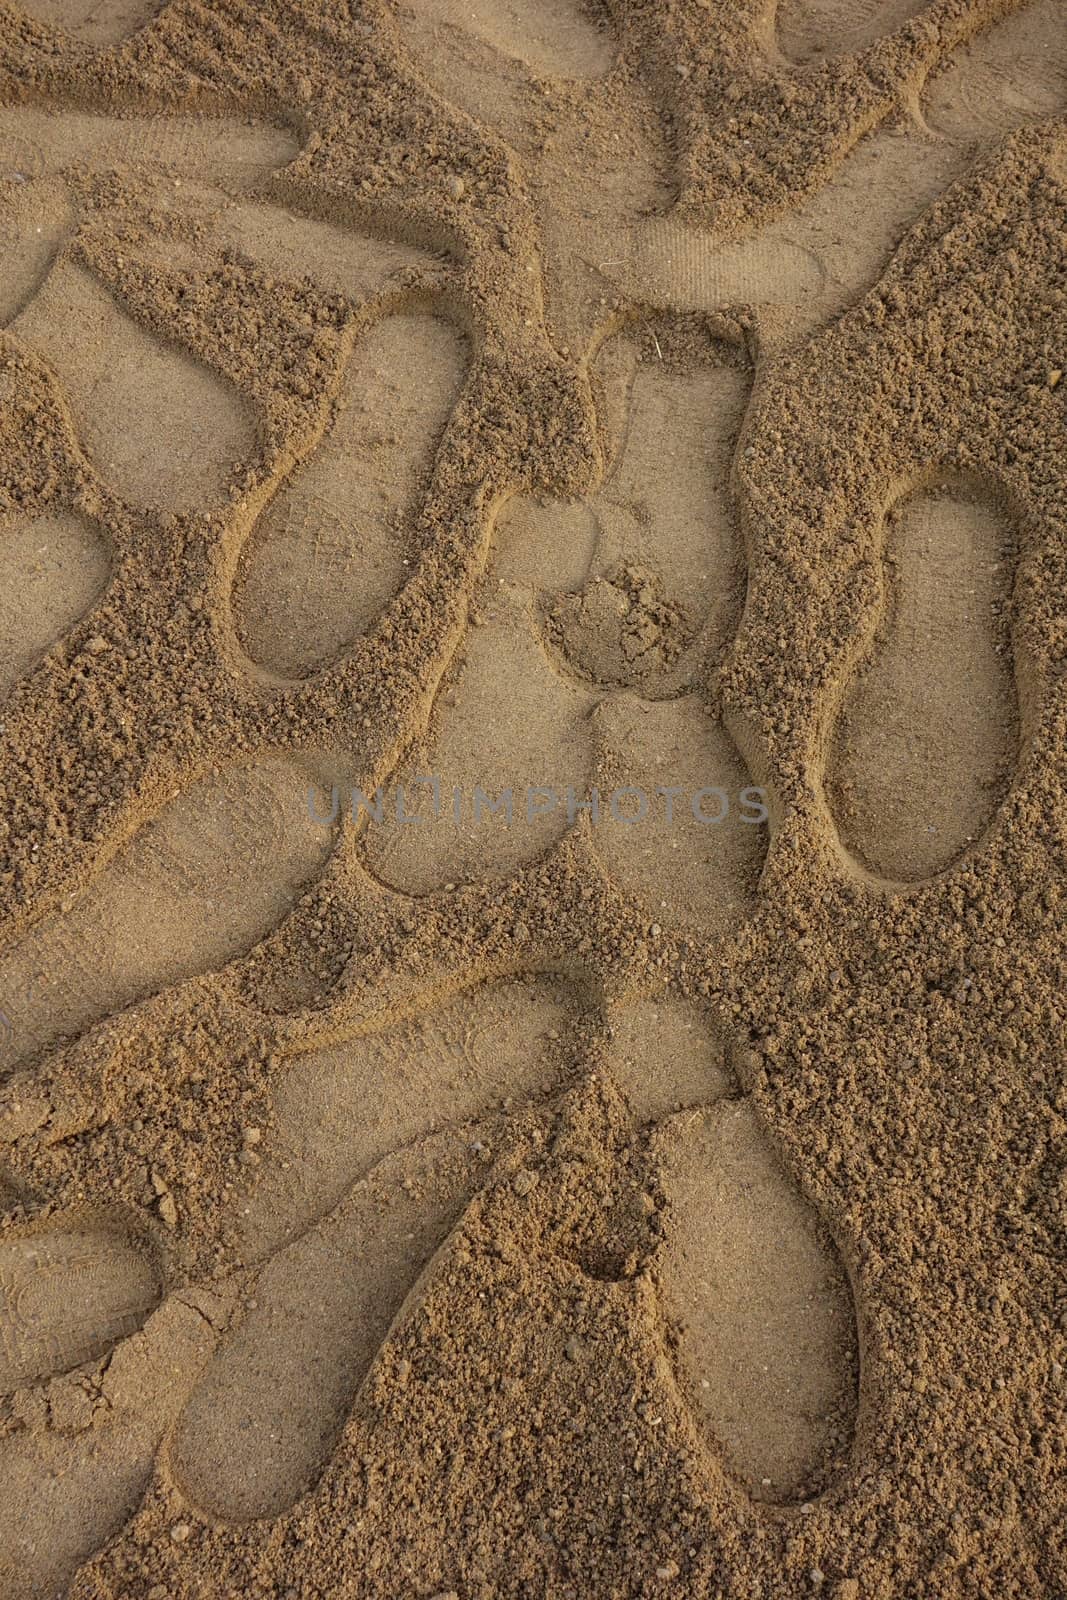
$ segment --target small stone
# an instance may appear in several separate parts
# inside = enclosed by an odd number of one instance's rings
[[[679,1576],[680,1570],[678,1565],[675,1561],[671,1560],[656,1567],[656,1577],[663,1580],[671,1580]]]
[[[448,180],[447,189],[450,196],[454,199],[458,200],[462,198],[466,192],[466,184],[462,177],[455,175]]]
[[[106,639],[97,633],[89,639],[87,646],[88,651],[92,654],[97,655],[103,652],[108,648]]]
[[[809,1576],[813,1585],[817,1588],[821,1588],[825,1581],[825,1575],[819,1567],[813,1566],[810,1570]]]
[[[168,1228],[172,1229],[176,1228],[178,1220],[178,1213],[176,1204],[173,1197],[169,1192],[160,1197],[158,1205],[158,1211],[161,1219]]]
[[[183,1543],[188,1540],[192,1532],[192,1528],[190,1524],[186,1522],[178,1522],[171,1527],[170,1534],[172,1540],[177,1543]]]
[[[1052,368],[1047,375],[1047,384],[1049,389],[1055,389],[1059,384],[1063,377],[1063,369],[1057,368]]]
[[[565,1347],[565,1354],[567,1358],[572,1361],[576,1361],[581,1357],[583,1348],[581,1342],[577,1337],[573,1336],[567,1340]]]
[[[262,1139],[262,1131],[259,1127],[253,1126],[248,1126],[243,1131],[243,1140],[246,1145],[256,1145],[260,1143]]]
[[[526,1197],[539,1183],[539,1173],[527,1168],[520,1168],[513,1180],[513,1188],[518,1195]]]

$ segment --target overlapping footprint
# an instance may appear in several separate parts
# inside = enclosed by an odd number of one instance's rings
[[[5,308],[12,336],[44,357],[61,384],[81,440],[106,484],[135,507],[195,511],[216,503],[237,463],[249,457],[255,432],[247,402],[221,376],[144,331],[69,247],[79,224],[93,228],[111,220],[88,186],[91,174],[121,170],[126,197],[120,220],[135,223],[134,254],[164,266],[187,266],[193,236],[198,267],[222,251],[255,269],[361,306],[406,269],[434,263],[430,254],[301,214],[284,201],[255,195],[296,149],[286,132],[207,121],[108,117],[21,107],[0,110],[0,224],[5,250]],[[452,326],[434,314],[389,316],[366,332],[349,361],[334,420],[315,455],[268,507],[243,555],[233,598],[237,630],[250,658],[276,677],[292,680],[332,661],[394,595],[406,573],[404,526],[462,381],[467,353]],[[87,518],[64,508],[39,524],[9,518],[0,559],[11,580],[4,595],[21,595],[18,625],[1,658],[9,684],[101,590],[107,561],[104,536]],[[24,603],[37,569],[61,580],[50,584],[46,612]]]
[[[248,453],[254,434],[253,419],[235,389],[180,351],[150,338],[66,249],[90,200],[85,187],[90,174],[121,167],[150,189],[209,172],[239,195],[296,153],[291,136],[266,127],[187,119],[117,118],[79,112],[8,106],[0,110],[0,320],[19,344],[42,356],[59,377],[82,440],[110,485],[134,503],[193,509],[217,497],[236,461]],[[91,605],[105,587],[112,557],[105,531],[77,509],[61,505],[36,519],[9,513],[0,520],[0,606],[6,624],[0,654],[0,692],[5,691]]]
[[[289,758],[275,757],[231,766],[190,785],[123,848],[83,894],[39,922],[0,956],[0,1005],[10,1022],[0,1073],[19,1069],[101,1018],[184,978],[219,967],[251,948],[277,924],[322,869],[333,842],[334,832],[311,819],[302,795],[321,769]]]
[[[750,306],[758,313],[762,339],[768,347],[797,339],[853,303],[876,281],[905,230],[969,166],[982,142],[1067,107],[1067,45],[1059,0],[1032,0],[956,50],[903,119],[866,137],[816,196],[743,241],[725,241],[673,215],[670,163],[653,107],[643,103],[641,87],[621,75],[604,36],[570,4],[543,11],[516,5],[506,16],[488,3],[472,19],[466,7],[414,7],[402,13],[403,38],[436,88],[494,127],[525,160],[543,237],[549,318],[563,340],[585,342],[605,296],[622,290],[630,300],[705,310]],[[863,0],[783,0],[775,17],[753,23],[753,44],[763,44],[768,72],[803,71],[823,57],[850,54],[898,28],[920,9],[915,0],[877,6]]]
[[[499,517],[487,599],[459,667],[438,703],[428,748],[408,760],[397,779],[417,815],[417,779],[427,772],[441,785],[440,816],[411,826],[390,807],[366,830],[366,859],[377,878],[406,893],[424,893],[448,881],[511,872],[537,858],[584,816],[593,848],[621,887],[643,899],[654,921],[663,897],[687,907],[682,921],[707,937],[725,935],[752,900],[764,846],[762,805],[727,734],[705,710],[707,664],[720,657],[741,612],[744,568],[728,490],[729,463],[749,388],[742,361],[729,348],[705,336],[703,360],[685,353],[683,331],[668,322],[608,341],[594,364],[615,459],[595,496],[579,504],[512,502]],[[594,788],[601,791],[595,817],[588,804]],[[500,800],[511,794],[511,820]]]
[[[651,795],[664,788],[683,796],[671,821],[581,820],[613,883],[640,901],[648,918],[707,943],[730,938],[753,907],[765,844],[764,813],[727,732],[708,715],[697,687],[728,641],[740,611],[743,574],[728,487],[729,463],[748,392],[747,376],[726,348],[707,339],[704,363],[691,359],[692,324],[676,348],[673,324],[634,328],[602,347],[596,366],[616,455],[596,495],[579,506],[515,502],[501,517],[491,577],[504,599],[473,634],[465,663],[440,705],[429,749],[400,776],[412,790],[418,772],[437,775],[445,792],[522,792],[529,783],[584,799],[594,778]],[[839,1464],[850,1440],[857,1380],[855,1320],[846,1279],[831,1242],[783,1173],[709,1023],[679,1005],[643,1003],[613,1012],[608,1062],[633,1103],[638,1125],[650,1124],[673,1211],[661,1266],[669,1312],[685,1319],[679,1354],[697,1408],[756,1497],[785,1501],[819,1483],[831,1460]],[[447,809],[436,823],[368,825],[365,853],[376,875],[408,893],[424,893],[447,878],[512,872],[550,848],[580,814],[561,803],[532,828],[501,814],[458,827]],[[734,808],[716,827],[695,820],[693,794],[720,792]]]
[[[905,118],[866,137],[816,196],[748,240],[724,245],[671,216],[651,218],[632,232],[629,259],[618,271],[628,293],[706,311],[746,301],[762,311],[761,331],[767,343],[780,346],[811,331],[855,302],[877,281],[904,233],[952,182],[964,175],[983,145],[1020,126],[1060,113],[1067,107],[1067,39],[1058,0],[1028,0],[1027,4],[960,47],[930,79]],[[880,33],[888,21],[887,8],[849,6],[845,10],[868,15]],[[814,24],[830,7],[804,7],[812,39],[819,36]],[[824,37],[831,54],[846,41],[828,25]]]
[[[19,286],[14,334],[50,359],[104,479],[134,503],[153,503],[183,481],[183,450],[199,455],[201,429],[214,433],[218,453],[177,497],[199,507],[223,481],[223,459],[239,443],[216,412],[232,404],[227,386],[179,353],[155,345],[63,247],[82,214],[98,219],[81,188],[85,168],[121,166],[137,195],[203,227],[213,243],[252,265],[359,303],[425,254],[358,235],[246,194],[293,146],[269,131],[252,140],[244,128],[20,111],[2,111],[6,178],[22,204],[13,238]],[[314,757],[232,761],[172,795],[170,805],[120,852],[84,892],[36,925],[4,955],[0,1073],[17,1087],[3,1124],[5,1142],[32,1132],[39,1110],[23,1067],[108,1013],[242,954],[280,921],[323,866],[334,835],[309,817],[304,800]],[[414,375],[423,355],[438,356],[446,385],[461,381],[454,335],[431,316],[386,318],[361,344],[321,453],[270,508],[242,573],[237,612],[248,619],[258,658],[277,672],[296,676],[332,656],[397,588],[403,566],[404,526],[456,390],[423,405],[382,367],[395,362]],[[140,1241],[95,1229],[70,1212],[41,1228],[18,1226],[6,1233],[0,1270],[12,1301],[13,1352],[0,1377],[20,1384],[44,1380],[125,1340],[153,1309],[160,1284]],[[58,598],[53,591],[16,635],[4,666],[10,686],[107,582],[92,526],[74,512],[8,522],[5,557],[14,568],[80,569]],[[303,633],[274,634],[279,601],[302,589],[310,573],[324,586]],[[176,1221],[173,1195],[146,1167],[141,1202],[169,1225]],[[387,568],[367,612],[367,575],[354,557],[368,558],[374,541]],[[325,530],[348,571],[315,572]],[[37,227],[55,201],[55,227],[44,248],[20,248]],[[75,1291],[82,1311],[68,1330],[56,1312]],[[35,1200],[5,1181],[0,1191],[4,1207]],[[167,406],[167,426],[156,432],[152,407]],[[273,608],[260,604],[257,587],[274,586]],[[330,618],[348,631],[334,638]],[[18,1320],[30,1305],[32,1327]]]
[[[236,1521],[282,1513],[323,1469],[381,1341],[424,1266],[452,1229],[494,1163],[539,1126],[536,1103],[557,1088],[567,1069],[565,1037],[573,1027],[577,998],[555,980],[530,978],[491,982],[403,1025],[290,1059],[280,1081],[276,1129],[270,1141],[251,1147],[256,1165],[244,1205],[247,1259],[267,1262],[256,1283],[254,1303],[192,1397],[170,1448],[169,1465],[186,1495],[207,1515]]]
[[[858,1386],[858,1353],[855,1314],[848,1277],[825,1227],[779,1165],[737,1064],[709,1016],[683,1001],[645,1000],[612,1010],[608,1064],[639,1122],[650,1127],[671,1208],[663,1248],[656,1259],[667,1312],[677,1326],[683,1382],[698,1419],[758,1500],[780,1503],[816,1492],[841,1465],[852,1441]]]

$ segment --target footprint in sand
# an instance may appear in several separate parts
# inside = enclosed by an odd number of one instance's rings
[[[29,518],[13,516],[0,519],[0,699],[101,595],[111,571],[104,532],[86,518],[69,511]]]
[[[828,758],[828,796],[844,848],[867,869],[890,881],[922,880],[946,868],[984,834],[1010,783],[1019,750],[1019,719],[1012,640],[1011,602],[1015,565],[1015,541],[1010,520],[993,497],[974,487],[949,486],[914,493],[896,504],[887,515],[883,556],[881,619],[868,654],[854,667],[832,735]]]
[[[118,44],[149,22],[162,8],[165,0],[19,0],[22,7],[36,20],[70,35],[92,46],[101,47]]]
[[[807,1497],[823,1487],[851,1447],[859,1372],[856,1319],[848,1278],[826,1229],[779,1164],[750,1097],[741,1094],[721,1041],[702,1013],[680,1001],[642,1001],[614,1012],[609,1066],[639,1122],[650,1126],[668,1206],[664,1241],[656,1262],[666,1310],[678,1327],[677,1364],[695,1415],[756,1500],[780,1503]]]
[[[0,311],[15,337],[43,357],[58,376],[83,443],[103,478],[134,504],[189,512],[220,497],[237,463],[251,455],[257,434],[250,409],[228,382],[170,344],[149,335],[89,273],[63,252],[81,217],[76,196],[85,196],[86,174],[117,170],[135,185],[203,179],[239,190],[266,176],[296,153],[291,137],[266,127],[252,130],[229,123],[180,119],[117,119],[78,113],[52,113],[30,108],[0,109],[0,243],[5,265]]]
[[[12,325],[11,331],[43,358],[58,375],[72,410],[79,436],[100,475],[125,498],[138,506],[189,512],[220,498],[236,465],[254,451],[255,433],[252,417],[235,390],[191,358],[146,333],[87,270],[64,260],[53,268],[43,289]]]
[[[168,1466],[187,1499],[209,1518],[233,1522],[280,1515],[314,1484],[335,1446],[359,1389],[385,1337],[420,1278],[511,1139],[533,1128],[522,1112],[560,1086],[572,1008],[564,990],[547,978],[494,982],[407,1026],[289,1059],[270,1143],[254,1147],[262,1171],[243,1197],[247,1259],[265,1259],[252,1306],[205,1373],[172,1438]],[[777,1163],[748,1100],[740,1097],[723,1047],[701,1013],[679,1002],[641,1002],[613,1012],[608,1066],[654,1144],[669,1205],[668,1227],[658,1262],[667,1312],[682,1325],[677,1360],[695,1412],[756,1499],[782,1502],[816,1491],[839,1464],[851,1440],[857,1379],[855,1319],[848,1285],[831,1240]]]
[[[926,9],[929,0],[775,0],[774,20],[778,46],[783,57],[793,65],[804,65],[830,57],[851,54],[862,50],[895,31],[903,24]]]
[[[312,821],[301,801],[312,769],[282,757],[265,758],[195,782],[132,840],[69,907],[43,919],[6,951],[0,962],[0,1007],[10,1023],[0,1069],[14,1069],[108,1014],[168,985],[224,964],[248,950],[282,919],[305,887],[321,871],[332,844],[332,831]]]
[[[401,7],[406,39],[424,60],[432,60],[451,31],[465,32],[538,76],[585,79],[600,76],[610,68],[613,52],[610,36],[571,0],[422,0],[419,4]]]
[[[410,524],[432,467],[437,447],[462,385],[467,355],[464,341],[450,325],[433,316],[407,315],[383,319],[360,337],[349,360],[331,424],[322,443],[273,500],[243,556],[232,600],[238,636],[252,661],[288,679],[303,677],[333,661],[375,618],[402,585],[408,563]]]
[[[1025,6],[956,50],[947,69],[931,78],[924,93],[921,109],[926,125],[952,142],[996,139],[1023,124],[1062,114],[1067,107],[1067,29],[1060,0],[1029,0]]]
[[[211,1322],[221,1322],[225,1310],[211,1293],[193,1292],[169,1298],[148,1316],[142,1327],[115,1346],[104,1365],[22,1391],[11,1398],[18,1429],[5,1435],[0,1453],[0,1595],[5,1600],[61,1600],[80,1564],[117,1534],[137,1509],[152,1474],[159,1447],[214,1350],[217,1337]],[[80,1295],[83,1285],[75,1276],[66,1285]],[[146,1281],[142,1316],[149,1309]]]
[[[289,1059],[279,1086],[276,1127],[268,1144],[257,1147],[263,1171],[244,1199],[247,1259],[269,1259],[256,1285],[255,1305],[216,1358],[189,1403],[171,1446],[170,1467],[190,1501],[211,1516],[236,1521],[281,1514],[315,1480],[333,1449],[360,1384],[411,1287],[486,1178],[487,1162],[498,1158],[516,1130],[509,1125],[517,1112],[557,1087],[572,1005],[562,987],[546,979],[495,981],[399,1028]]]
[[[133,1239],[118,1219],[89,1216],[6,1234],[0,1242],[0,1394],[72,1369],[100,1356],[140,1326],[162,1297],[161,1273],[142,1242]]]
[[[448,881],[513,872],[547,852],[582,815],[610,876],[654,913],[664,906],[709,937],[722,937],[750,907],[765,847],[765,810],[726,731],[706,713],[698,686],[733,634],[743,599],[744,569],[727,486],[731,454],[747,398],[747,380],[724,348],[710,347],[704,364],[673,354],[666,329],[613,340],[601,353],[596,370],[616,456],[596,495],[579,505],[516,501],[500,517],[490,575],[492,597],[467,642],[465,659],[439,697],[428,748],[404,766],[396,789],[414,823],[400,820],[394,803],[366,828],[366,860],[377,877],[406,893],[426,893]],[[603,795],[596,815],[578,810],[595,786]],[[440,783],[440,815],[432,817],[434,798],[426,774]]]

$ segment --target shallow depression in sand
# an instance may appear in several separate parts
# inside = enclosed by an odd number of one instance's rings
[[[309,817],[306,804],[307,772],[296,761],[267,758],[204,777],[174,797],[155,822],[142,829],[76,902],[40,922],[0,957],[0,1009],[10,1022],[2,1065],[9,1069],[100,1018],[171,983],[221,965],[249,948],[278,922],[326,860],[334,833]]]
[[[449,324],[430,316],[398,316],[381,321],[359,339],[349,362],[326,437],[269,506],[242,561],[233,599],[238,633],[251,659],[286,677],[300,677],[326,665],[371,624],[395,594],[409,570],[411,522],[428,479],[437,447],[462,383],[465,364],[465,343]]]
[[[756,1499],[781,1502],[805,1496],[851,1439],[855,1411],[858,1364],[854,1310],[846,1274],[815,1212],[791,1184],[774,1153],[750,1099],[723,1099],[705,1110],[683,1113],[664,1126],[659,1136],[664,1186],[670,1208],[666,1246],[659,1260],[667,1310],[680,1324],[678,1355],[685,1386],[699,1418]]]
[[[0,520],[0,698],[6,693],[91,605],[105,587],[111,566],[102,534],[88,519],[67,511],[31,518],[11,517]]]
[[[86,449],[98,471],[116,492],[138,505],[190,512],[220,499],[235,468],[253,453],[256,434],[251,410],[231,385],[176,347],[144,330],[86,269],[62,262],[13,326],[13,332],[46,360],[58,377]]]
[[[116,1227],[89,1224],[58,1226],[0,1242],[0,1393],[69,1369],[103,1354],[117,1341],[137,1329],[160,1298],[161,1284],[154,1262]]]
[[[473,1121],[549,1093],[556,1082],[558,1041],[569,1019],[566,991],[549,981],[516,979],[487,984],[404,1026],[291,1059],[279,1093],[279,1128],[263,1151],[265,1171],[244,1202],[249,1253],[275,1252],[257,1281],[254,1306],[211,1366],[191,1400],[175,1437],[172,1461],[185,1490],[205,1512],[231,1520],[277,1514],[293,1503],[325,1464],[360,1384],[416,1277],[483,1181],[501,1125]]]
[[[828,57],[848,54],[865,49],[923,10],[928,0],[776,0],[775,17],[779,47],[787,59],[801,65]]]
[[[1012,778],[1019,744],[1018,705],[1014,678],[1010,606],[1014,575],[1015,542],[1010,522],[993,499],[972,489],[916,493],[892,509],[887,522],[883,562],[883,613],[869,653],[852,674],[832,736],[829,757],[829,793],[839,832],[849,850],[882,878],[919,881],[945,868],[983,835]]]

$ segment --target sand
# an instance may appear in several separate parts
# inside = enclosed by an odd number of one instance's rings
[[[1055,0],[19,0],[0,11],[0,1600],[498,1600],[779,1600],[1060,1600],[1067,1591],[1067,691],[1067,14]]]

